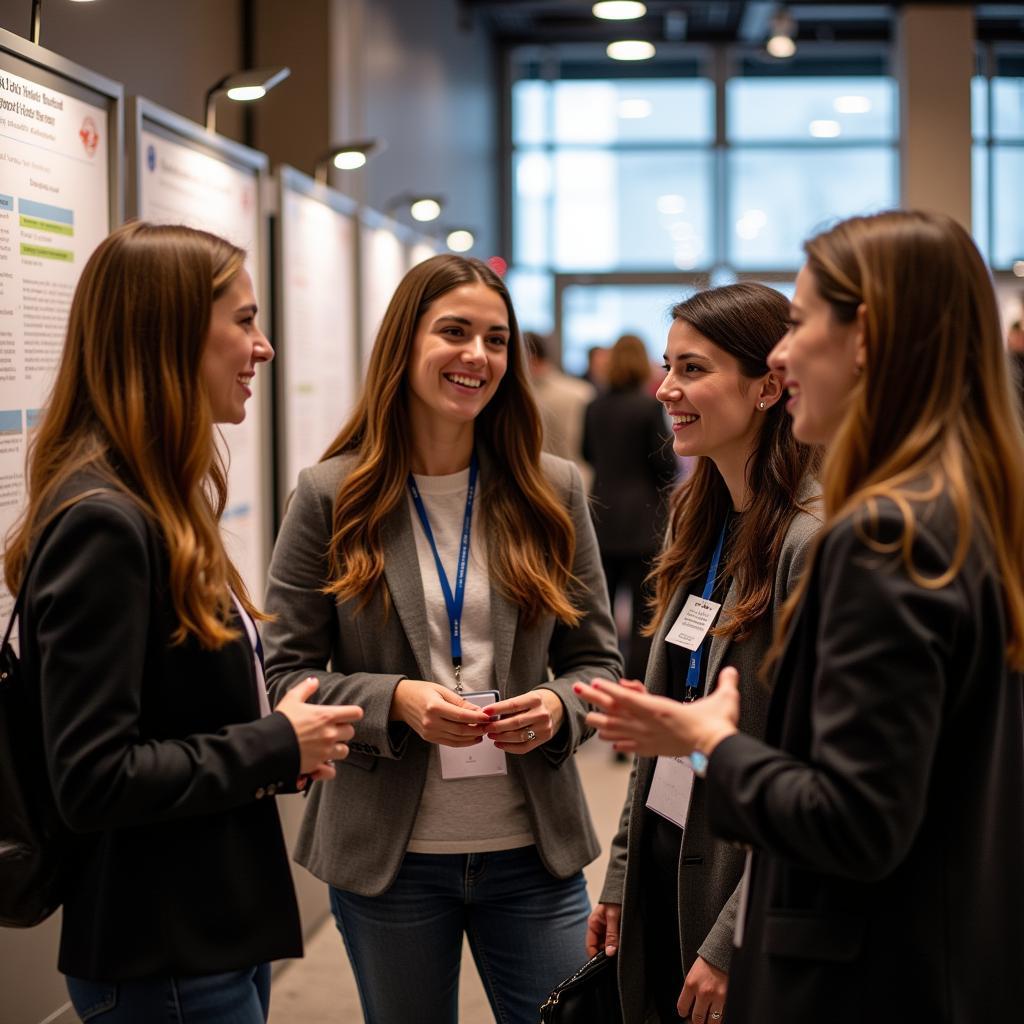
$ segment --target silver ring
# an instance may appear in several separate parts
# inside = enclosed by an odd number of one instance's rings
[[[534,741],[537,737],[535,731],[532,729],[527,729],[525,732],[525,741],[530,742]]]
[[[721,1018],[722,1014],[718,1011],[712,1011],[709,1018],[716,1020]]]

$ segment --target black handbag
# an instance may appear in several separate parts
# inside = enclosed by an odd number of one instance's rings
[[[29,688],[10,640],[14,624],[22,610],[25,586],[18,595],[0,649],[0,926],[29,928],[48,918],[61,905],[61,880],[70,833],[59,814],[49,781],[45,755],[39,695]],[[47,525],[26,567],[25,580],[55,523],[56,518]]]
[[[541,1024],[622,1024],[622,1017],[615,957],[609,958],[603,950],[556,987],[540,1009]]]

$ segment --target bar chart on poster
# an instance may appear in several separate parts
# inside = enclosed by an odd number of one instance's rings
[[[261,172],[266,166],[266,157],[207,132],[203,128],[142,99],[135,99],[130,106],[129,121],[135,213],[144,220],[203,229],[223,237],[247,251],[246,268],[252,279],[261,310],[260,325],[268,331],[269,296],[263,293],[262,221],[259,198]],[[270,457],[266,422],[270,408],[270,377],[266,367],[257,369],[252,398],[247,404],[245,421],[221,426],[228,464],[228,503],[221,522],[227,548],[252,595],[259,601],[263,594],[272,516],[268,504],[270,488]]]
[[[23,60],[6,48],[10,37],[0,38],[0,536],[5,535],[23,507],[25,495],[25,458],[28,441],[41,416],[60,361],[73,291],[89,255],[110,230],[114,219],[119,131],[120,87],[91,75],[105,86],[92,90],[80,83],[91,74],[53,57],[68,75],[80,71],[77,82],[40,64],[47,52],[32,48],[35,61]],[[0,616],[5,618],[11,602],[5,588],[0,587]],[[9,40],[24,51],[28,44]]]
[[[358,367],[355,321],[355,246],[356,236],[355,203],[293,169],[284,166],[278,170],[280,189],[279,293],[280,341],[277,365],[283,399],[277,419],[285,445],[279,492],[280,507],[295,486],[299,469],[317,462],[352,410],[358,388]]]

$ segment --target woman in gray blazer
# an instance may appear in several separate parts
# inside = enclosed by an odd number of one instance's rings
[[[775,683],[764,741],[738,732],[735,671],[726,669],[715,693],[691,708],[667,707],[662,698],[610,686],[589,692],[603,710],[590,716],[605,734],[631,747],[692,758],[705,769],[711,825],[717,835],[753,846],[726,1018],[730,1024],[770,1021],[931,1021],[955,1024],[1019,1019],[1024,1001],[1024,889],[1020,868],[1024,855],[1024,435],[1009,377],[990,272],[966,230],[945,214],[899,211],[848,220],[807,242],[792,307],[792,328],[769,361],[785,377],[795,436],[827,447],[822,476],[826,521],[773,649]]]
[[[330,885],[331,904],[357,980],[365,1018],[373,1024],[455,1022],[462,939],[467,934],[497,1020],[534,1024],[547,993],[580,964],[589,909],[581,868],[599,852],[572,756],[586,738],[585,707],[571,689],[575,680],[619,677],[621,669],[597,548],[579,475],[572,463],[541,453],[541,423],[529,389],[514,312],[504,283],[480,261],[444,254],[421,263],[399,284],[379,331],[358,408],[319,464],[302,472],[273,555],[267,599],[267,674],[275,698],[311,674],[320,680],[316,700],[361,706],[365,712],[333,790],[314,785],[298,846],[297,860]]]
[[[739,665],[746,681],[742,730],[763,735],[769,692],[757,682],[757,669],[770,644],[776,617],[800,573],[806,546],[819,525],[810,503],[817,491],[814,452],[794,439],[782,402],[782,379],[767,368],[767,355],[786,330],[788,305],[781,293],[759,284],[745,283],[703,291],[675,307],[666,350],[666,377],[657,393],[671,419],[676,454],[698,458],[694,474],[676,490],[672,503],[670,537],[655,566],[654,640],[646,674],[647,690],[684,702],[703,694],[723,664]],[[625,1022],[720,1019],[728,981],[742,852],[711,837],[707,821],[706,789],[685,763],[644,757],[635,763],[601,899],[590,920],[589,953],[619,951],[618,971]],[[700,604],[711,601],[722,610],[700,623]]]

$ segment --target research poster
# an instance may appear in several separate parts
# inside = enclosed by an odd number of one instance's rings
[[[363,223],[361,228],[362,310],[362,361],[364,368],[368,363],[375,338],[391,298],[408,267],[406,247],[391,222]]]
[[[25,460],[28,441],[40,420],[63,349],[70,306],[76,283],[89,256],[111,229],[113,215],[111,161],[117,159],[120,87],[110,83],[114,96],[95,95],[96,102],[84,101],[82,85],[59,88],[60,77],[18,60],[0,48],[0,536],[7,534],[25,502]],[[6,622],[12,602],[6,587],[0,582],[0,617]]]
[[[269,296],[260,293],[262,283],[260,185],[259,173],[255,168],[216,152],[222,141],[216,136],[199,141],[189,136],[204,130],[185,121],[190,135],[179,132],[177,115],[154,114],[151,104],[143,108],[137,138],[135,160],[138,216],[152,222],[184,225],[213,232],[244,248],[248,255],[246,267],[252,278],[260,307],[259,322],[264,332],[270,334]],[[228,464],[228,503],[221,522],[226,545],[254,600],[262,601],[269,550],[270,513],[267,504],[271,458],[264,422],[270,408],[271,378],[267,364],[258,366],[244,422],[221,427]]]
[[[283,408],[279,412],[285,451],[279,498],[282,504],[295,486],[300,468],[316,463],[351,412],[358,390],[358,362],[355,320],[355,242],[356,236],[355,205],[339,194],[290,169],[281,168],[279,295],[281,329],[277,371],[282,377]]]

